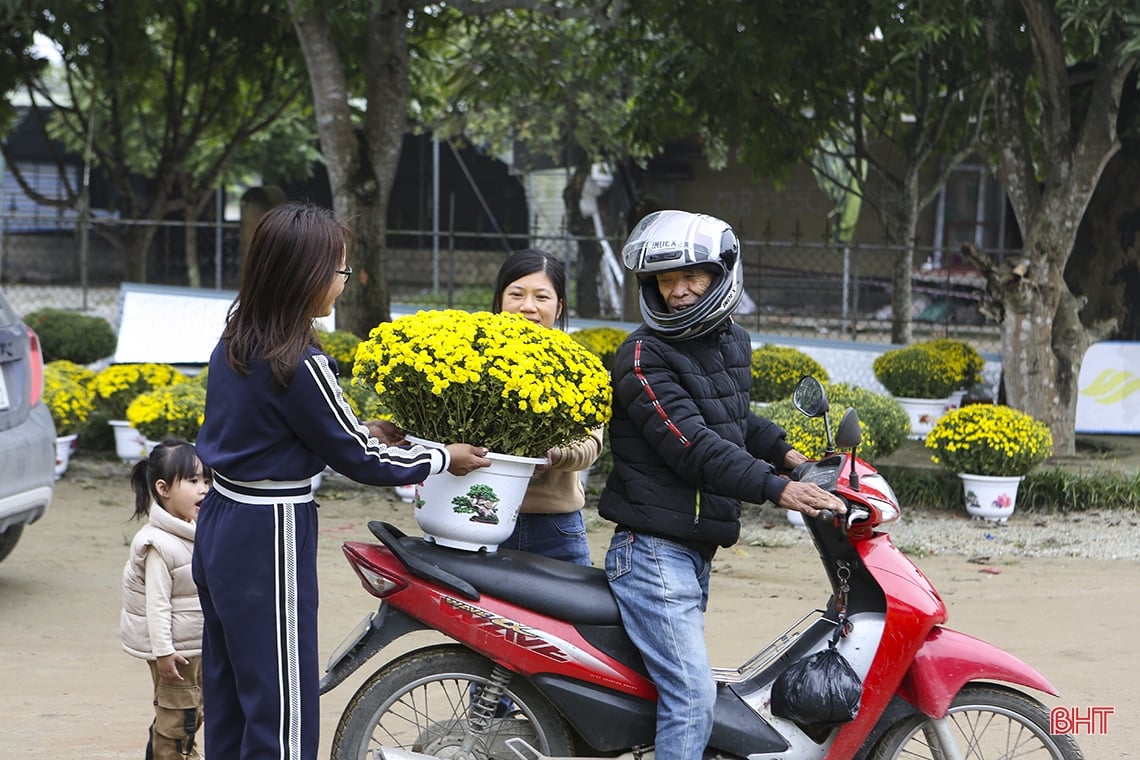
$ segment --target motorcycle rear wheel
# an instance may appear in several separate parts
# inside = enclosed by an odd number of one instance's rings
[[[973,760],[1083,760],[1083,754],[1071,735],[1050,735],[1048,712],[1041,703],[1023,694],[999,686],[974,684],[965,686],[954,698],[948,716],[958,746],[964,757]],[[930,725],[924,717],[918,717],[901,721],[886,732],[877,747],[873,760],[945,760],[940,745],[936,743]]]
[[[550,703],[522,679],[515,677],[506,687],[511,712],[493,719],[484,730],[477,730],[469,720],[472,689],[488,685],[494,663],[460,646],[445,645],[411,652],[387,664],[363,683],[351,699],[337,726],[331,750],[332,760],[371,760],[370,751],[383,746],[445,758],[461,757],[482,760],[517,760],[517,755],[506,746],[506,740],[518,736],[548,756],[572,756],[573,745],[567,726]]]

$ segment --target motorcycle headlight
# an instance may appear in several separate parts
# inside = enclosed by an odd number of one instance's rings
[[[862,475],[860,482],[861,490],[864,496],[877,507],[881,514],[881,523],[886,523],[898,520],[900,516],[900,511],[898,499],[886,479],[877,473]],[[867,493],[874,490],[877,494]]]

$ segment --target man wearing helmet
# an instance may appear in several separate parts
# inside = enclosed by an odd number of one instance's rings
[[[712,729],[716,688],[703,638],[712,557],[718,547],[732,546],[739,537],[741,500],[765,501],[815,517],[822,508],[845,513],[843,501],[813,483],[790,481],[776,473],[779,468],[790,469],[808,459],[786,442],[783,428],[752,413],[749,401],[751,341],[747,332],[730,319],[742,296],[743,279],[738,238],[728,223],[710,216],[668,209],[648,215],[633,229],[622,251],[624,265],[638,277],[643,325],[630,335],[616,353],[613,370],[614,407],[609,429],[614,465],[599,501],[599,514],[617,524],[606,558],[606,570],[626,628],[658,689],[655,760],[695,760],[701,758]]]

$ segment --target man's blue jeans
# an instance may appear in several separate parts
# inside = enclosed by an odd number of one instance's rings
[[[716,693],[704,637],[704,613],[707,606],[711,563],[698,552],[675,542],[645,534],[616,530],[606,556],[605,568],[627,632],[639,650],[658,692],[655,760],[700,760],[711,734]]]

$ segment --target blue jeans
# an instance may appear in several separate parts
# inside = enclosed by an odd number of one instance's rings
[[[517,549],[580,565],[591,566],[590,551],[582,511],[578,510],[570,513],[550,514],[520,514],[515,529],[509,538],[501,544],[502,548]]]
[[[700,760],[712,731],[716,690],[704,637],[704,613],[707,607],[711,562],[696,551],[669,540],[640,533],[619,530],[615,532],[606,556],[605,567],[610,585],[621,612],[624,627],[641,654],[658,693],[655,760]]]

